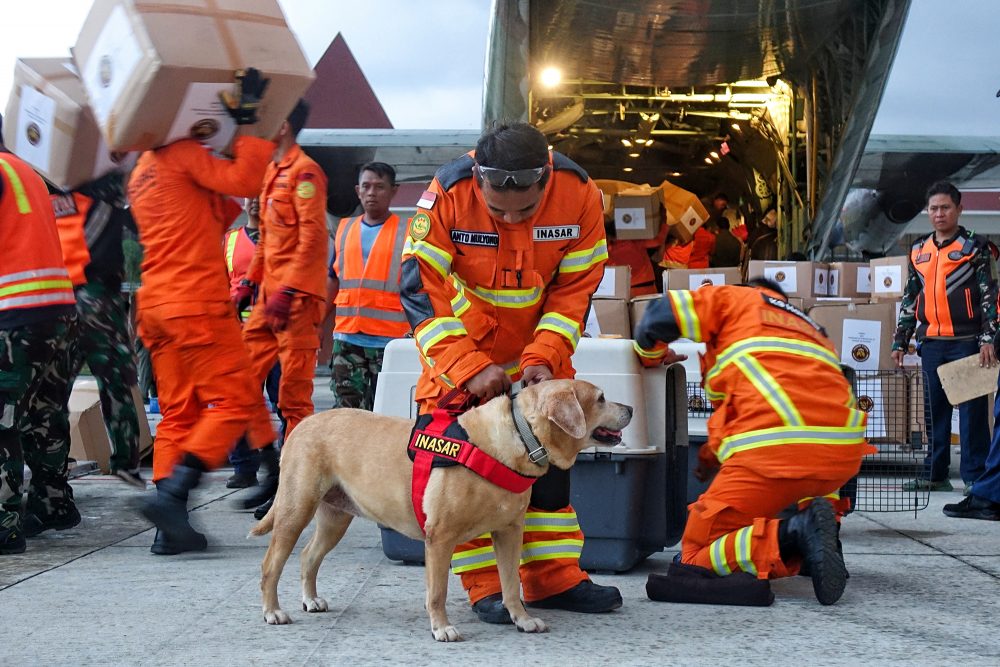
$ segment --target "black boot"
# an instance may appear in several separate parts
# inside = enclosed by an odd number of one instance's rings
[[[834,604],[842,595],[846,585],[847,571],[837,543],[837,527],[832,507],[827,499],[817,498],[807,508],[780,522],[778,533],[780,554],[783,561],[800,556],[812,577],[814,591],[819,602],[824,605]]]
[[[204,535],[194,530],[188,520],[187,504],[189,491],[197,486],[204,468],[197,458],[187,455],[182,463],[175,466],[170,477],[159,481],[155,498],[146,502],[141,513],[157,527],[157,536],[150,551],[157,554],[174,554],[190,551],[204,550],[207,546],[207,541]]]
[[[274,497],[277,491],[280,471],[279,462],[279,453],[273,444],[265,447],[261,450],[261,463],[266,472],[264,480],[248,495],[239,500],[244,510],[258,507]]]
[[[268,500],[264,504],[256,508],[254,512],[254,518],[257,520],[262,520],[270,510],[272,506],[274,501],[274,496]]]

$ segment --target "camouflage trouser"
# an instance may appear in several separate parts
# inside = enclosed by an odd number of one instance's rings
[[[136,365],[128,330],[127,303],[121,292],[97,282],[89,282],[75,288],[78,323],[77,334],[78,342],[77,351],[71,371],[71,382],[77,377],[85,360],[98,385],[102,412],[110,438],[112,449],[109,464],[112,472],[119,470],[133,470],[139,466],[139,425],[136,407],[131,394],[131,387],[137,383]]]
[[[345,407],[372,410],[376,388],[377,378],[382,366],[384,349],[361,347],[336,339],[333,344],[331,388],[334,394],[334,407]]]
[[[0,526],[9,527],[17,522],[23,495],[25,462],[32,472],[27,509],[43,517],[59,514],[72,503],[73,493],[67,481],[67,458],[70,444],[69,435],[68,402],[72,385],[67,381],[75,349],[76,315],[67,315],[54,319],[0,331]]]

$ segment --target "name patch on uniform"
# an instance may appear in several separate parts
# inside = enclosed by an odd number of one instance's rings
[[[464,443],[458,440],[453,440],[448,438],[426,434],[418,431],[410,444],[410,449],[421,450],[426,451],[439,456],[456,459]]]
[[[78,213],[78,209],[74,197],[70,194],[50,195],[55,217],[58,218],[67,217]]]
[[[455,229],[451,231],[451,241],[456,244],[477,246],[490,247],[498,247],[499,243],[499,234],[490,232],[479,232]]]
[[[917,255],[917,256],[914,260],[914,264],[918,264],[923,263],[930,261],[931,257],[930,253],[922,253]]]
[[[566,225],[568,226],[535,227],[533,231],[534,241],[554,241],[568,239],[576,239],[580,237],[580,225]]]
[[[419,208],[432,209],[436,201],[437,193],[428,190],[424,190],[421,195],[416,205]]]

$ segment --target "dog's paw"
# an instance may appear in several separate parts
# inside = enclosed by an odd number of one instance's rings
[[[278,625],[289,624],[292,622],[291,618],[287,613],[280,609],[264,611],[265,620],[268,625]]]
[[[302,603],[303,611],[311,613],[321,612],[325,612],[329,609],[327,601],[320,597],[308,598],[303,596]]]
[[[527,616],[514,621],[518,631],[528,633],[544,633],[549,631],[548,626],[540,618]]]
[[[435,640],[441,642],[452,642],[463,641],[463,638],[455,626],[450,625],[437,629],[432,629],[432,633]]]

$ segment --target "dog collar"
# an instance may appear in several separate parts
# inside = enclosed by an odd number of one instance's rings
[[[548,462],[548,452],[536,437],[531,428],[517,404],[517,397],[516,395],[510,401],[511,409],[511,413],[519,435],[528,453],[529,460],[533,463],[539,466],[545,466]]]

